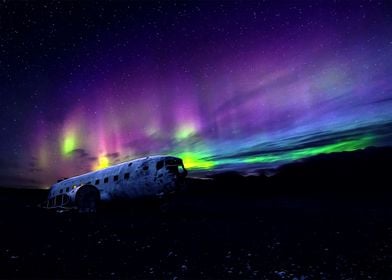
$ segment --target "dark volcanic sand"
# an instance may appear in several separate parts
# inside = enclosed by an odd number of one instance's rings
[[[392,279],[392,221],[391,192],[385,188],[376,189],[388,176],[375,178],[376,168],[355,184],[352,172],[343,179],[337,170],[328,179],[315,182],[317,177],[308,176],[300,177],[308,172],[294,165],[294,178],[286,168],[284,177],[267,178],[263,177],[243,178],[234,174],[228,174],[209,182],[189,180],[187,190],[172,199],[164,213],[154,204],[123,208],[106,208],[93,215],[51,213],[33,206],[44,194],[39,191],[0,190],[0,278],[48,278],[203,279]],[[312,174],[318,174],[314,169],[317,163],[311,162]],[[228,188],[227,181],[234,182],[236,187]],[[328,190],[321,189],[322,184],[330,184]],[[361,170],[356,159],[355,171]],[[367,157],[363,164],[370,164]],[[357,192],[359,184],[364,188]],[[317,186],[317,191],[308,190]]]

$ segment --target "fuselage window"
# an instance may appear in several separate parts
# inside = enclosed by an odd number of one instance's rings
[[[98,185],[100,182],[100,180],[98,179],[95,181],[95,185]]]
[[[63,193],[63,189],[60,189],[60,193]]]
[[[67,187],[66,190],[66,192],[69,192],[69,187]]]
[[[128,165],[129,168],[132,164],[132,163],[131,161]]]
[[[125,173],[124,175],[124,179],[129,179],[130,177],[130,173]]]
[[[114,181],[117,181],[119,177],[120,176],[116,175],[114,177]]]
[[[107,177],[105,178],[104,179],[104,183],[108,183],[108,177]]]
[[[144,167],[143,165],[143,170],[148,170],[148,166],[146,164]]]
[[[164,164],[164,162],[162,161],[158,161],[156,165],[156,169],[158,170],[162,168]]]
[[[91,184],[91,182],[87,182],[86,185]]]

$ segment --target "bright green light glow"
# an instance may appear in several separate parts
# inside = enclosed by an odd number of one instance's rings
[[[178,157],[180,157],[183,161],[185,168],[190,169],[208,169],[213,167],[214,166],[214,162],[202,159],[206,156],[200,153],[190,152],[179,153]]]
[[[74,150],[75,150],[76,146],[76,137],[74,133],[71,133],[66,135],[63,142],[62,151],[63,155],[67,156],[68,154]]]
[[[175,138],[178,140],[182,140],[186,139],[195,134],[196,130],[194,126],[189,124],[188,124],[181,127],[176,131]]]
[[[368,136],[362,138],[354,140],[348,140],[337,143],[327,145],[319,147],[314,147],[301,149],[278,155],[276,154],[268,154],[260,156],[244,159],[243,162],[248,163],[265,163],[283,160],[295,160],[316,155],[324,153],[326,154],[328,153],[348,151],[352,151],[365,148],[371,145],[373,138]]]

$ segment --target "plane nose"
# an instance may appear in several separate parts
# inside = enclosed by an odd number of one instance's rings
[[[187,176],[188,172],[183,165],[179,165],[181,166],[178,166],[178,173],[179,177],[185,178]]]

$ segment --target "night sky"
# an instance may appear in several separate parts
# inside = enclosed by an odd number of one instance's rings
[[[182,157],[189,171],[234,169],[251,171],[256,168],[277,166],[284,163],[322,153],[357,150],[370,146],[392,145],[392,5],[381,1],[287,1],[253,2],[249,1],[161,2],[72,2],[0,1],[0,185],[47,187],[59,178],[72,176],[141,156],[156,154],[169,154]]]

